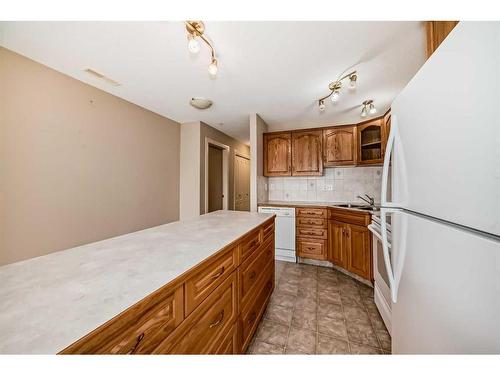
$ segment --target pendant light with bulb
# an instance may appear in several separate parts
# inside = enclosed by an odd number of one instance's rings
[[[188,35],[188,49],[190,53],[197,54],[200,50],[200,44],[197,38],[199,38],[209,47],[211,54],[211,61],[208,67],[208,72],[211,76],[216,77],[218,70],[218,60],[216,57],[215,50],[212,44],[209,40],[204,33],[205,31],[205,24],[201,21],[185,21],[185,24]]]

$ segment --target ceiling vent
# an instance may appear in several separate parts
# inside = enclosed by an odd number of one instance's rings
[[[111,85],[116,87],[117,86],[121,86],[121,83],[118,82],[98,72],[88,68],[84,70],[87,73],[97,78],[102,80]]]
[[[191,98],[190,103],[190,105],[198,109],[207,109],[211,107],[213,103],[211,100],[203,98],[199,98],[194,97],[196,98]]]

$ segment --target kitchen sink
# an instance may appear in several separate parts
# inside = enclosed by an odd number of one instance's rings
[[[379,209],[376,207],[366,205],[352,204],[338,204],[334,206],[336,207],[347,208],[353,208],[363,210],[371,210],[375,211]]]

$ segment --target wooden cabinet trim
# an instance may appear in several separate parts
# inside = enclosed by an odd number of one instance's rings
[[[168,286],[162,288],[153,294],[137,303],[114,318],[61,351],[61,354],[148,354],[184,320],[183,302],[183,287],[181,285],[175,288]]]
[[[237,245],[226,250],[216,258],[207,264],[205,263],[195,269],[192,273],[193,275],[184,283],[185,293],[185,316],[189,315],[215,288],[223,282],[225,278],[235,270],[238,264],[237,259]]]
[[[154,354],[208,354],[218,343],[218,339],[224,336],[235,322],[237,315],[237,278],[234,271],[222,284],[218,286],[172,334],[154,350]]]
[[[243,307],[239,318],[238,327],[240,337],[239,342],[240,352],[244,353],[247,349],[263,315],[268,302],[274,289],[275,284],[274,268],[274,264],[269,264],[264,272],[264,276],[261,281],[255,289],[254,293],[250,297],[250,302]]]

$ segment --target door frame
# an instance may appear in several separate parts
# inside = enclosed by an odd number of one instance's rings
[[[248,160],[249,161],[251,160],[250,156],[248,156],[236,150],[235,149],[235,154],[233,160],[233,171],[235,171],[236,167],[235,168],[236,162],[236,157],[241,157]],[[233,190],[234,194],[233,199],[233,207],[237,206],[236,205],[236,180],[237,179],[233,178]],[[249,178],[250,186],[251,184],[251,177],[249,174]],[[249,193],[251,196],[251,189],[250,187]],[[249,203],[250,201],[250,195],[249,197]],[[249,173],[250,173],[250,167],[249,169]],[[249,211],[250,213],[251,209],[251,207]],[[234,178],[234,174],[233,172],[233,176]]]
[[[208,161],[209,145],[212,145],[222,149],[222,173],[223,195],[223,210],[228,210],[228,187],[229,173],[228,162],[229,158],[230,146],[224,144],[216,141],[208,137],[205,137],[205,163],[204,167],[205,173],[204,180],[204,213],[208,213],[208,169]]]

